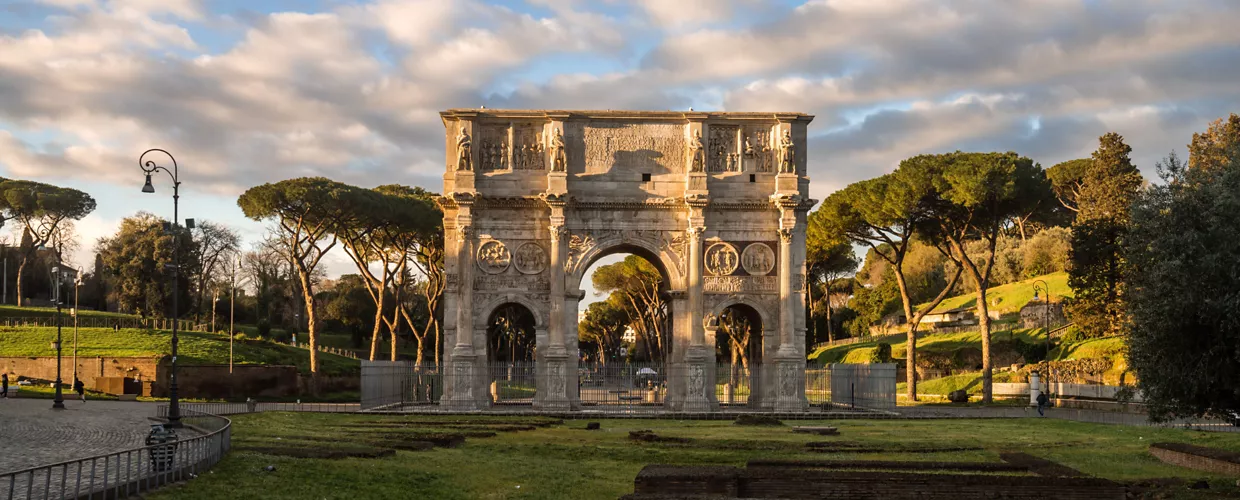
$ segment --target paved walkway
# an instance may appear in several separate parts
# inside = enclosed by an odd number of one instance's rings
[[[51,410],[52,401],[48,399],[18,399],[0,399],[0,473],[129,449],[142,446],[152,423],[148,418],[155,415],[157,403],[66,400],[66,410]]]

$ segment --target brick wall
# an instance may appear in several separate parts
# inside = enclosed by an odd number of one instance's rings
[[[1125,499],[1124,487],[1109,481],[1090,478],[1065,478],[960,474],[934,474],[879,472],[850,472],[773,468],[746,469],[714,467],[701,471],[689,467],[682,473],[669,466],[649,466],[636,477],[634,498],[712,493],[744,498],[889,499],[898,500],[961,500],[1002,498],[1010,500],[1037,499],[1064,500]]]
[[[123,377],[132,379],[138,377],[144,380],[152,380],[156,377],[158,358],[148,357],[87,357],[79,356],[77,361],[79,378],[86,387],[94,389],[97,385],[96,378],[103,377]],[[56,379],[56,357],[0,357],[0,371],[9,374],[11,384],[16,384],[16,377],[21,376],[49,381]],[[62,356],[61,379],[71,385],[73,376],[73,356]]]
[[[1229,476],[1240,476],[1240,464],[1218,458],[1213,458],[1194,453],[1189,449],[1174,450],[1165,448],[1158,444],[1150,445],[1149,452],[1162,461],[1169,464]]]

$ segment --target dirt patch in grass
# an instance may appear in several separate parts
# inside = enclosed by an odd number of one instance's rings
[[[746,415],[737,416],[734,422],[735,425],[748,426],[782,426],[783,424],[780,420],[768,415]]]
[[[398,442],[421,441],[432,443],[435,447],[448,448],[460,447],[465,441],[467,436],[460,433],[407,432],[401,433],[355,432],[349,434],[349,438],[364,440],[370,442],[385,442],[389,441]],[[488,437],[493,437],[495,433],[489,433]]]
[[[1008,463],[1024,467],[1041,476],[1050,477],[1089,477],[1086,474],[1055,462],[1021,452],[1001,452],[999,458]]]
[[[563,419],[547,418],[504,418],[482,419],[437,419],[433,420],[418,418],[391,418],[393,419],[371,420],[357,422],[354,424],[384,424],[418,426],[497,426],[508,425],[542,427],[547,427],[563,424]]]
[[[691,438],[681,437],[674,437],[660,436],[649,430],[629,431],[629,439],[634,441],[643,442],[673,443],[686,444],[693,442]]]
[[[286,445],[256,446],[245,445],[233,447],[237,451],[253,452],[270,455],[298,458],[331,459],[358,458],[376,458],[394,455],[396,450],[391,448],[365,447],[358,446],[327,448],[318,448],[291,446]]]
[[[1158,448],[1212,459],[1236,464],[1240,464],[1240,453],[1201,446],[1192,445],[1183,443],[1165,442],[1158,442],[1150,445],[1151,448]]]
[[[898,445],[894,446],[870,445],[849,441],[820,441],[804,443],[807,449],[814,452],[835,453],[938,453],[981,450],[984,448],[977,446],[936,446],[914,445]]]
[[[537,426],[531,425],[509,424],[458,424],[448,425],[413,423],[373,423],[371,424],[341,424],[336,427],[348,429],[439,429],[455,431],[480,432],[511,432],[535,430]]]

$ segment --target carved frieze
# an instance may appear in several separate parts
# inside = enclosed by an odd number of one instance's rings
[[[477,258],[478,265],[480,269],[489,274],[498,274],[507,270],[511,262],[511,254],[505,245],[499,241],[492,240],[482,244],[479,248]]]
[[[663,123],[622,123],[597,121],[583,126],[582,131],[584,146],[584,164],[587,172],[607,172],[618,166],[623,166],[626,170],[664,171],[675,173],[683,172],[687,150],[684,125]]]
[[[482,275],[474,277],[473,289],[477,291],[536,291],[545,292],[550,290],[550,281],[544,277],[501,275]]]
[[[775,255],[773,251],[767,244],[758,242],[749,244],[743,251],[741,255],[742,266],[746,273],[755,276],[762,276],[771,272],[775,265]]]
[[[709,172],[734,172],[740,170],[740,157],[738,153],[736,143],[739,127],[734,125],[710,125],[709,130],[710,142]]]
[[[754,171],[761,173],[767,173],[772,172],[772,152],[770,137],[770,126],[750,126],[745,128],[743,143],[743,155]]]
[[[705,254],[705,265],[708,273],[715,276],[724,276],[731,275],[737,268],[740,260],[735,247],[730,244],[723,242],[717,242],[708,247]]]
[[[483,125],[479,134],[481,171],[508,170],[508,130],[506,126],[492,125]]]
[[[794,293],[800,293],[806,291],[806,275],[803,273],[797,273],[792,276],[791,291]]]
[[[591,235],[572,234],[569,238],[569,246],[568,257],[564,265],[564,270],[566,273],[571,271],[575,264],[581,259],[583,254],[595,246],[595,241]]]
[[[513,166],[513,170],[541,170],[545,169],[544,155],[545,151],[541,136],[542,126],[534,124],[524,124],[514,127]]]
[[[456,273],[449,272],[445,274],[445,291],[457,291],[459,286],[459,275]]]
[[[793,363],[781,363],[779,370],[779,398],[793,398],[797,396],[796,392],[797,380],[801,375],[800,369]]]
[[[689,364],[689,397],[694,398],[706,397],[705,388],[704,367],[700,364],[696,363]]]
[[[778,276],[704,276],[703,281],[703,292],[713,294],[760,293],[778,293],[779,289]]]
[[[674,264],[679,274],[684,274],[686,250],[688,241],[684,233],[677,231],[671,232],[663,232],[660,242],[660,250],[674,255]]]
[[[518,271],[524,274],[538,274],[543,272],[547,267],[549,258],[543,247],[536,243],[532,242],[526,242],[519,246],[513,258],[513,264]]]

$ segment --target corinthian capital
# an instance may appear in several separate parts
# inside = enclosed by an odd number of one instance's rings
[[[565,240],[564,239],[568,234],[568,228],[564,225],[553,225],[549,227],[550,231],[550,237],[552,242],[555,243]]]
[[[793,238],[794,233],[791,228],[779,228],[779,236],[782,243],[791,243]]]
[[[456,233],[457,241],[459,243],[463,243],[471,239],[473,235],[473,227],[470,225],[466,225],[462,226],[459,226]]]

